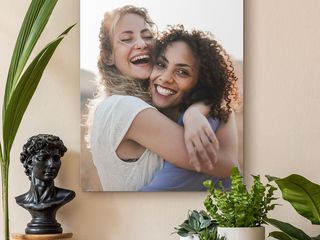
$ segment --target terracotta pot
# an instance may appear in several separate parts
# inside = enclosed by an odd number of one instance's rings
[[[265,228],[263,227],[250,227],[246,228],[246,227],[241,228],[233,227],[235,228],[222,227],[218,227],[217,230],[219,235],[221,236],[225,236],[227,239],[228,240],[265,240]]]

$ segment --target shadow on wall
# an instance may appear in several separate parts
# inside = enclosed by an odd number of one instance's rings
[[[80,74],[81,108],[81,148],[80,165],[81,187],[83,191],[102,191],[102,189],[97,172],[96,168],[93,163],[90,151],[87,147],[84,137],[87,131],[85,125],[85,117],[87,113],[87,109],[86,105],[89,99],[93,97],[96,91],[96,84],[95,84],[97,76],[92,72],[84,69],[80,69]],[[236,110],[236,115],[238,131],[238,139],[239,159],[238,159],[241,169],[243,169],[243,105],[242,102],[237,111]],[[242,61],[238,61],[235,67],[236,73],[239,78],[239,90],[242,100],[243,98],[243,86],[244,82],[243,77],[243,65]]]

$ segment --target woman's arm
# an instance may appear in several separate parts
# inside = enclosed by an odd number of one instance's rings
[[[235,115],[234,110],[230,114],[227,123],[221,122],[215,134],[208,121],[206,117],[209,115],[210,108],[203,103],[199,102],[191,105],[186,111],[183,117],[183,120],[185,128],[185,143],[187,147],[192,145],[196,145],[200,142],[203,145],[209,145],[209,141],[213,143],[216,156],[216,159],[220,164],[216,166],[222,171],[226,171],[230,174],[230,168],[233,166],[238,164],[238,144],[237,129]],[[202,148],[190,148],[190,150],[195,152]]]
[[[189,155],[197,155],[201,156],[207,152],[214,157],[213,160],[215,164],[217,161],[217,151],[219,148],[219,142],[216,136],[212,127],[205,116],[207,107],[202,104],[194,104],[189,107],[186,111],[183,116],[184,134],[184,139]],[[190,159],[191,163],[195,159]]]
[[[219,149],[217,153],[218,164],[215,165],[216,170],[220,172],[224,175],[230,175],[231,168],[238,165],[238,139],[236,119],[234,111],[232,111],[229,116],[227,123],[221,122],[216,132],[216,136],[219,142]]]
[[[199,159],[199,167],[195,167],[188,161],[189,157],[187,149],[184,142],[184,132],[182,127],[175,123],[159,112],[154,109],[145,109],[136,116],[123,140],[124,141],[133,141],[138,143],[144,147],[157,154],[179,167],[191,170],[195,170],[200,169],[200,171],[219,177],[228,177],[230,174],[230,169],[222,169],[232,164],[221,163],[215,163],[214,168],[212,168],[212,162],[208,163],[208,159],[202,159],[197,155],[192,157]],[[213,157],[209,156],[209,161],[215,161]]]

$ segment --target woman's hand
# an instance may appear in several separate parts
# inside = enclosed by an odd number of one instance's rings
[[[235,118],[232,113],[227,123],[220,122],[219,127],[216,134],[210,137],[213,145],[214,141],[217,145],[216,149],[220,148],[216,153],[218,162],[214,164],[214,168],[210,170],[209,167],[204,166],[205,162],[199,159],[197,165],[196,160],[192,160],[195,164],[193,165],[189,160],[189,155],[188,150],[184,141],[184,128],[176,123],[170,120],[158,111],[150,108],[142,111],[136,116],[124,138],[125,141],[129,140],[137,143],[162,157],[171,163],[179,167],[189,170],[196,171],[195,165],[199,166],[200,171],[207,174],[221,178],[229,177],[231,169],[234,165],[233,160],[237,160],[237,139]],[[186,118],[185,122],[187,126],[192,126]],[[195,158],[200,159],[197,153],[195,152]],[[215,135],[218,140],[219,138],[219,143],[215,139]]]
[[[189,156],[190,163],[194,166],[196,170],[200,172],[202,169],[206,168],[212,170],[215,164],[218,160],[217,156],[217,152],[219,148],[219,143],[216,136],[209,123],[207,119],[199,108],[199,107],[203,109],[204,105],[193,105],[187,109],[184,115],[183,120],[185,128],[184,134],[184,138],[186,146]]]

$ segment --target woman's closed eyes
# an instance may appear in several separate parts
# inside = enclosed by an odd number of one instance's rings
[[[119,42],[126,45],[131,46],[135,45],[139,40],[143,40],[146,44],[150,44],[154,41],[154,37],[150,31],[146,30],[147,31],[143,31],[140,36],[134,36],[136,35],[132,32],[126,32],[120,35],[119,40]]]

